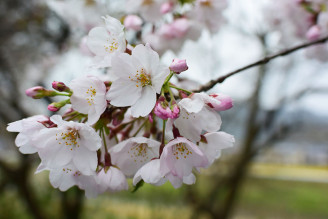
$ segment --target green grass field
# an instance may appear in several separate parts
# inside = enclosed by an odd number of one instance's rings
[[[287,181],[267,179],[261,179],[251,177],[247,179],[243,185],[233,217],[240,219],[264,219],[269,218],[294,219],[320,219],[328,218],[328,184],[322,183]],[[144,185],[140,190],[133,194],[129,192],[124,192],[102,195],[95,199],[91,199],[85,200],[85,206],[82,214],[85,219],[93,218],[142,219],[171,218],[176,218],[180,219],[189,218],[192,212],[190,208],[184,200],[184,195],[186,191],[186,187],[176,190],[168,183],[161,187],[157,187],[149,185]],[[59,218],[58,212],[60,212],[59,193],[50,186],[48,182],[47,173],[43,173],[33,177],[38,199],[42,206],[42,210],[47,213],[47,218]],[[27,219],[32,218],[26,208],[24,203],[18,198],[18,194],[14,187],[8,187],[0,197],[0,218],[18,218]],[[203,186],[206,181],[205,179],[199,179],[197,184],[198,188]]]

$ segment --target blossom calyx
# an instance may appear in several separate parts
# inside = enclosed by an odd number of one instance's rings
[[[174,119],[178,117],[179,115],[180,110],[176,103],[174,101],[170,106],[163,96],[161,96],[156,103],[154,110],[154,113],[160,118],[164,120],[168,119],[169,118]]]
[[[169,68],[171,68],[169,69],[177,74],[181,74],[180,73],[187,70],[188,68],[187,64],[185,59],[173,59],[173,60]]]
[[[56,96],[57,94],[57,92],[56,91],[48,90],[41,86],[36,86],[31,88],[30,88],[25,91],[25,94],[28,96],[33,98],[34,99],[38,99],[48,96]]]

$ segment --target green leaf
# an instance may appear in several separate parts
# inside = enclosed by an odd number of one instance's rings
[[[144,181],[142,180],[140,181],[139,181],[131,192],[131,193],[135,193],[138,189],[144,185]]]
[[[192,3],[196,0],[179,0],[179,3],[182,5],[188,3]]]

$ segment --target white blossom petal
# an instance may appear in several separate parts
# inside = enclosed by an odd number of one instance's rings
[[[142,90],[141,96],[136,103],[131,106],[131,112],[133,117],[146,116],[151,112],[155,105],[156,101],[156,91],[150,86],[145,86]]]

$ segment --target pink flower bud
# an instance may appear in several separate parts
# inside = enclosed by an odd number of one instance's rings
[[[70,92],[70,88],[66,86],[63,82],[53,81],[52,84],[53,89],[54,89],[61,92]]]
[[[165,14],[172,11],[174,6],[174,3],[172,2],[165,2],[167,3],[163,3],[161,6],[160,10],[161,14]]]
[[[35,99],[38,99],[43,97],[42,93],[43,95],[43,93],[46,89],[40,86],[38,86],[30,88],[25,91],[26,95]]]
[[[69,100],[71,99],[67,99],[59,102],[54,102],[48,105],[48,110],[53,112],[57,112],[58,111],[64,106],[71,101]]]
[[[190,22],[185,18],[180,18],[175,20],[171,23],[162,25],[160,29],[159,30],[159,35],[167,39],[181,38],[185,36],[187,33],[190,27]]]
[[[184,60],[178,59],[173,59],[173,60],[169,68],[170,68],[170,70],[178,74],[180,74],[182,72],[187,70],[188,68],[185,58]]]
[[[169,118],[174,119],[178,117],[179,115],[180,110],[176,103],[173,103],[170,108],[168,104],[168,103],[162,95],[156,103],[154,110],[155,115],[156,115],[160,118],[164,120],[168,119]]]
[[[137,31],[141,30],[141,26],[143,22],[141,18],[139,16],[133,15],[129,15],[127,16],[126,16],[124,20],[124,24],[125,28],[130,29]]]
[[[26,95],[33,98],[34,99],[38,99],[42,98],[46,96],[55,96],[56,94],[56,92],[54,91],[48,90],[41,86],[38,86],[30,88],[25,91]]]
[[[224,111],[229,109],[233,107],[233,102],[231,98],[231,97],[228,96],[223,94],[210,94],[212,95],[208,95],[216,100],[212,101],[210,101],[206,103],[206,104],[212,108],[217,111]]]
[[[54,103],[50,104],[49,104],[47,108],[48,108],[49,111],[56,112],[60,110],[60,108],[56,107]]]
[[[311,40],[315,40],[319,39],[321,32],[321,30],[319,26],[317,25],[312,26],[307,32],[306,35],[307,39]]]

